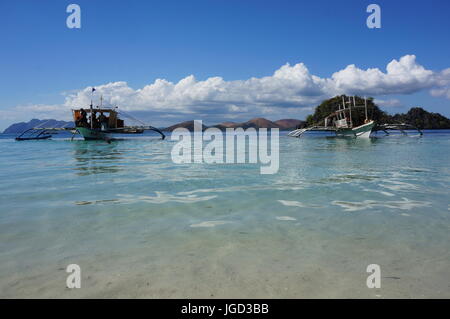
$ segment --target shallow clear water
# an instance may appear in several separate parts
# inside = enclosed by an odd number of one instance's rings
[[[174,164],[169,154],[175,142],[149,136],[110,143],[75,141],[64,139],[16,142],[9,136],[0,137],[0,297],[152,297],[267,297],[271,298],[332,297],[407,297],[450,297],[450,208],[449,204],[450,168],[450,131],[426,132],[423,137],[398,135],[366,140],[339,139],[310,135],[297,139],[280,136],[280,169],[276,175],[261,175],[257,164]],[[80,265],[82,272],[82,289],[66,289],[66,266],[73,263]],[[368,289],[366,266],[377,263],[381,268],[381,289]]]

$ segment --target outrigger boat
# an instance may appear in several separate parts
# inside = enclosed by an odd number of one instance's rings
[[[74,109],[72,110],[75,127],[61,127],[53,128],[37,127],[29,129],[25,131],[15,138],[19,141],[30,140],[43,140],[51,138],[55,134],[62,131],[68,131],[73,133],[72,140],[76,134],[80,134],[85,140],[102,140],[109,141],[113,140],[112,134],[141,134],[145,131],[154,131],[160,134],[163,140],[165,136],[160,130],[152,126],[147,125],[127,114],[123,112],[119,113],[118,108],[93,108],[91,103],[90,109]],[[119,118],[119,114],[123,115],[142,124],[138,126],[124,126],[124,120]],[[88,120],[87,115],[90,115]],[[96,117],[100,114],[98,118]]]
[[[307,131],[334,131],[338,137],[368,138],[370,135],[375,125],[375,121],[369,119],[367,109],[367,100],[365,99],[365,106],[357,106],[353,95],[353,101],[349,96],[349,100],[347,102],[342,96],[342,106],[338,103],[338,109],[324,118],[324,126],[315,125],[305,128],[297,129],[290,132],[287,136],[300,137]],[[365,107],[365,119],[363,124],[355,126],[352,119],[352,103],[354,108]]]
[[[146,125],[136,126],[124,126],[124,120],[119,118],[119,113],[117,108],[92,108],[92,107],[86,110],[80,109],[72,110],[73,114],[73,118],[76,125],[75,129],[82,135],[85,140],[106,140],[111,139],[111,134],[141,134],[147,130],[158,132],[164,140],[165,136],[161,131],[154,127]],[[89,114],[89,122],[86,121],[87,114]],[[127,116],[138,122],[138,120],[133,118],[129,115]],[[101,116],[103,116],[104,120],[102,121]],[[101,115],[97,117],[98,113]]]
[[[369,118],[367,106],[367,98],[364,99],[364,105],[356,105],[355,97],[349,97],[347,102],[342,95],[342,105],[338,103],[338,109],[327,116],[323,119],[324,126],[316,125],[304,128],[299,128],[288,133],[288,136],[295,137],[301,137],[306,131],[328,131],[335,132],[337,137],[365,138],[369,138],[372,132],[383,131],[389,136],[388,130],[399,130],[404,134],[406,129],[415,129],[422,135],[422,131],[412,125],[403,123],[399,124],[377,124],[374,120]],[[352,117],[352,109],[356,109],[358,108],[364,108],[365,118],[363,123],[355,124]]]

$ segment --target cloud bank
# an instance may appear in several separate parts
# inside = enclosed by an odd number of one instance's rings
[[[301,110],[309,110],[324,99],[341,94],[354,94],[379,97],[394,95],[410,94],[424,90],[429,90],[432,96],[443,96],[450,99],[450,68],[440,71],[429,70],[417,63],[415,55],[406,55],[397,60],[395,59],[388,63],[385,72],[375,67],[364,70],[352,64],[326,78],[322,78],[312,74],[303,63],[283,65],[270,76],[243,80],[227,81],[220,77],[212,77],[205,80],[197,80],[192,74],[175,83],[162,79],[157,79],[152,83],[139,89],[133,89],[125,82],[113,82],[96,86],[94,102],[102,95],[106,105],[120,106],[124,111],[140,111],[171,115],[180,114],[202,116],[214,115],[224,118],[231,118],[246,114],[287,114]],[[17,107],[22,110],[28,110],[33,113],[53,114],[66,112],[72,108],[85,107],[90,104],[92,88],[88,87],[66,96],[62,105],[36,105]],[[388,106],[397,106],[401,103],[395,99],[378,99]]]

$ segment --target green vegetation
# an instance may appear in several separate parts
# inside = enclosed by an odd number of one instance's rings
[[[369,118],[374,120],[380,124],[391,123],[405,123],[410,124],[422,129],[450,129],[450,119],[447,118],[438,113],[432,113],[418,107],[412,108],[405,114],[400,114],[390,115],[379,108],[374,102],[373,98],[367,98],[368,114]],[[307,126],[316,125],[324,125],[324,118],[338,109],[338,105],[342,103],[342,96],[337,96],[326,100],[316,107],[314,114],[308,116],[306,119]],[[359,107],[352,110],[352,117],[354,125],[359,125],[363,124],[365,117],[365,111],[364,107]],[[364,106],[364,98],[359,97],[355,97],[357,107],[358,106]],[[345,100],[348,101],[348,97],[344,95]]]
[[[419,107],[415,107],[410,109],[407,113],[403,114],[395,114],[392,118],[394,122],[406,123],[411,124],[417,127],[425,129],[450,129],[450,119],[447,118],[438,113],[429,112]]]

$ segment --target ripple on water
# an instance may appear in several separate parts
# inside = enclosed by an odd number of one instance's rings
[[[287,216],[277,216],[276,219],[282,221],[296,221],[297,219],[293,217]]]
[[[404,197],[402,201],[387,201],[365,200],[360,202],[340,201],[332,201],[332,204],[339,206],[346,211],[357,211],[379,207],[389,208],[393,209],[410,210],[417,207],[430,207],[432,202],[410,200]]]
[[[229,221],[206,221],[195,224],[191,224],[190,227],[194,228],[203,227],[215,227],[217,226],[227,224],[232,222]]]

